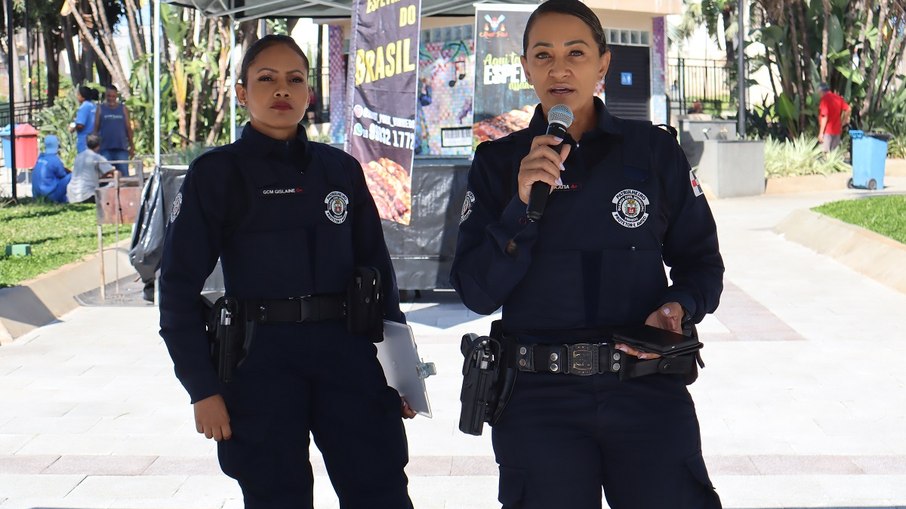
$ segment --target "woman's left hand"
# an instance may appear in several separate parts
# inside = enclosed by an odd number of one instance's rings
[[[408,403],[405,399],[401,397],[401,414],[403,418],[410,419],[414,418],[418,414],[410,408]]]
[[[649,315],[645,322],[646,325],[682,334],[682,323],[683,313],[682,306],[676,302],[669,302],[653,312]],[[618,343],[615,348],[628,354],[636,357],[641,360],[645,360],[659,358],[660,354],[646,352],[642,352],[626,344]]]

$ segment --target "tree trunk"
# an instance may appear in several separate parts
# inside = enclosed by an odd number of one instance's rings
[[[74,85],[82,84],[85,80],[85,75],[82,68],[82,64],[79,59],[79,56],[76,52],[73,42],[73,35],[70,21],[65,18],[62,21],[62,27],[63,41],[67,55],[69,66],[71,79]]]
[[[134,0],[125,0],[125,9],[128,22],[130,36],[132,48],[133,61],[143,58],[146,52],[144,35],[141,27],[136,20],[136,14],[138,10]]]
[[[125,98],[130,97],[128,82],[125,78],[119,65],[119,60],[115,65],[109,56],[103,52],[86,24],[78,7],[74,0],[69,0],[72,7],[72,15],[79,27],[83,39],[87,41],[97,56],[107,69],[111,72],[113,81],[117,86],[121,95]],[[110,34],[107,33],[108,39]],[[92,5],[94,3],[88,2]]]
[[[822,53],[820,71],[822,82],[828,83],[829,79],[828,73],[829,32],[829,28],[831,16],[831,9],[830,0],[823,0],[824,16],[824,23],[822,33]]]
[[[126,98],[130,97],[129,83],[123,70],[122,66],[122,62],[117,49],[113,41],[113,32],[108,22],[105,9],[102,0],[89,0],[88,3],[94,17],[95,23],[95,29],[103,45],[105,58],[102,60],[107,68],[111,76],[111,80],[118,88],[120,93]]]
[[[51,28],[44,24],[42,27],[42,33],[44,53],[44,57],[47,71],[47,97],[49,106],[52,106],[59,92],[59,39],[53,35]]]
[[[197,129],[201,99],[201,87],[193,85],[193,89],[192,104],[190,113],[189,140],[193,142],[197,141]],[[206,19],[207,31],[207,43],[205,51],[205,55],[209,56],[213,55],[216,38],[216,21],[212,19]],[[205,66],[200,79],[196,80],[194,84],[200,84],[203,86],[207,83],[209,75],[210,66]]]
[[[230,59],[229,48],[228,44],[221,44],[217,84],[217,97],[215,109],[216,113],[214,122],[206,138],[206,145],[211,146],[216,141],[221,130],[227,109],[225,105],[230,93],[229,86]],[[221,41],[228,40],[227,28],[218,21],[217,23],[221,36]],[[230,23],[233,21],[226,21]]]
[[[796,10],[792,3],[787,3],[787,7],[790,22],[789,27],[793,45],[793,50],[791,57],[793,59],[798,97],[800,98],[799,117],[798,129],[801,130],[805,125],[805,117],[804,106],[806,94],[803,79],[803,73],[800,56],[801,52],[799,40],[799,35],[797,31],[796,14]],[[802,35],[807,36],[807,34]]]
[[[888,0],[880,0],[880,10],[878,24],[877,22],[878,33],[875,46],[872,52],[872,63],[868,80],[866,83],[866,95],[863,101],[863,110],[870,115],[874,97],[877,87],[876,81],[881,53],[882,49],[883,35],[885,31],[887,20],[888,4]]]
[[[873,21],[872,2],[864,2],[860,0],[858,4],[864,6],[864,13],[865,17],[859,38],[861,42],[861,53],[859,56],[859,76],[866,77],[866,69],[867,63],[871,56],[870,45],[868,41],[868,32]],[[863,105],[859,105],[860,118],[865,113]]]

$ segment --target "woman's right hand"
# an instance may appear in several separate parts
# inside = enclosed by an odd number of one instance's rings
[[[518,192],[520,200],[527,205],[528,203],[532,185],[538,181],[542,181],[553,187],[559,183],[560,173],[563,169],[563,163],[570,153],[571,145],[563,144],[560,154],[553,148],[561,144],[563,140],[553,135],[539,135],[533,139],[530,151],[521,161],[518,177]]]
[[[197,433],[202,433],[209,439],[213,438],[215,441],[228,440],[232,437],[232,432],[229,424],[230,420],[228,412],[224,401],[221,395],[217,394],[193,403],[196,426]]]

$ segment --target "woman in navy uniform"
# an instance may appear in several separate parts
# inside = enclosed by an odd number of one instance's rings
[[[611,57],[598,16],[578,0],[548,0],[536,9],[526,24],[522,65],[540,101],[529,128],[478,146],[471,168],[451,280],[468,309],[488,315],[501,307],[503,332],[516,340],[516,351],[534,351],[534,369],[518,371],[510,401],[493,427],[493,446],[500,469],[499,499],[505,509],[601,508],[602,491],[612,509],[709,509],[721,507],[703,462],[697,417],[682,375],[654,374],[620,382],[616,373],[601,369],[594,373],[554,353],[587,341],[589,331],[642,323],[679,332],[684,316],[697,323],[718,304],[724,270],[712,214],[687,161],[672,135],[662,128],[613,117],[594,94],[596,85],[606,76]],[[550,108],[559,104],[567,105],[576,117],[562,140],[546,133]],[[526,211],[532,185],[539,180],[553,187],[542,216],[536,223],[527,219]],[[617,345],[625,354],[639,357],[638,364],[656,355]],[[667,282],[664,264],[670,267],[671,285]]]
[[[374,345],[365,335],[349,333],[341,311],[345,293],[356,266],[375,266],[382,273],[385,318],[404,323],[396,283],[377,212],[358,161],[338,149],[308,141],[299,123],[307,108],[309,61],[290,37],[269,35],[252,45],[244,56],[236,93],[251,118],[236,143],[211,150],[194,161],[172,207],[161,266],[160,290],[161,332],[174,362],[176,374],[192,399],[197,431],[218,442],[218,454],[223,472],[239,481],[247,508],[312,508],[313,480],[309,457],[309,432],[320,449],[342,508],[411,508],[404,469],[409,457],[401,416],[415,415],[386,382]],[[219,256],[222,263],[226,295],[241,301],[253,331],[247,353],[228,384],[221,383],[210,359],[199,295]]]

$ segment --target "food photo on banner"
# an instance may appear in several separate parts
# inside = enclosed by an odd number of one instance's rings
[[[411,178],[416,137],[416,109],[418,76],[420,19],[420,2],[416,0],[404,0],[395,3],[356,1],[353,24],[354,30],[350,44],[350,75],[354,76],[347,92],[347,127],[346,150],[362,163],[367,182],[382,219],[408,225],[411,219],[412,200],[411,193]]]

